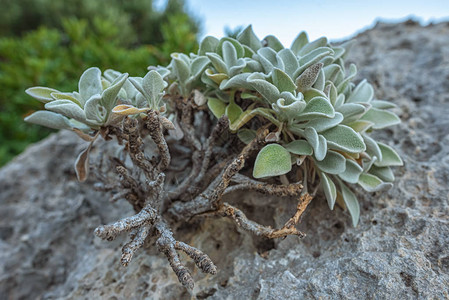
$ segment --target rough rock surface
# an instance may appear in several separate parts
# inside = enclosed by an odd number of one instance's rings
[[[217,276],[204,276],[189,263],[197,284],[192,294],[199,299],[302,299],[306,298],[335,299],[448,299],[449,292],[449,151],[449,23],[444,23],[422,27],[411,21],[400,24],[380,24],[356,37],[359,43],[353,48],[351,60],[359,66],[359,79],[366,78],[374,84],[377,98],[390,100],[397,104],[403,124],[377,134],[379,139],[396,148],[404,160],[406,166],[395,169],[396,181],[394,188],[387,192],[370,194],[358,190],[362,213],[359,227],[352,228],[348,213],[341,210],[330,211],[323,197],[315,198],[299,227],[309,235],[303,240],[293,237],[274,243],[255,239],[226,220],[208,219],[195,221],[177,231],[177,237],[207,252],[219,267]],[[133,213],[127,203],[109,203],[107,197],[93,190],[89,183],[77,184],[72,164],[77,153],[86,145],[71,133],[61,132],[31,147],[0,171],[0,299],[187,299],[191,297],[177,281],[166,260],[149,245],[148,250],[140,252],[126,269],[119,264],[121,239],[110,243],[94,237],[93,228]],[[252,218],[268,225],[280,225],[292,214],[295,204],[293,199],[270,199],[251,194],[232,198]]]

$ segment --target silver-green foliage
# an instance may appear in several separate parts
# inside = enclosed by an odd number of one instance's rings
[[[346,184],[357,184],[370,193],[393,186],[394,175],[390,167],[403,165],[398,154],[388,145],[376,141],[368,135],[373,131],[397,124],[401,121],[390,109],[396,106],[388,101],[374,99],[374,89],[365,79],[357,84],[352,82],[358,71],[353,63],[347,68],[344,60],[353,44],[349,42],[338,46],[331,46],[325,37],[311,42],[304,32],[295,39],[290,48],[285,48],[275,36],[268,36],[261,41],[249,26],[234,39],[227,37],[220,39],[208,36],[201,43],[198,53],[189,55],[178,53],[172,54],[172,62],[166,67],[149,67],[150,71],[144,78],[131,77],[109,69],[103,74],[96,68],[90,68],[81,76],[78,92],[64,93],[49,88],[37,87],[28,89],[27,93],[45,103],[46,111],[39,111],[25,119],[30,122],[53,128],[76,129],[86,132],[110,125],[125,115],[138,115],[150,109],[170,114],[170,108],[163,95],[178,96],[192,99],[197,106],[207,105],[215,117],[226,115],[229,119],[229,127],[242,141],[247,143],[256,136],[253,120],[254,116],[276,127],[274,138],[258,153],[253,170],[253,177],[258,178],[272,177],[287,174],[295,163],[307,172],[312,167],[321,179],[320,185],[332,210],[338,198],[347,207],[352,217],[353,225],[357,224],[360,211],[357,198]]]

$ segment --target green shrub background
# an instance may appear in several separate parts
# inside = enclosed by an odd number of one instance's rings
[[[96,1],[84,0],[56,1],[48,0],[3,0],[0,12],[0,167],[26,148],[28,144],[38,141],[49,134],[51,130],[23,122],[23,118],[34,111],[42,108],[42,104],[23,93],[26,88],[33,86],[47,86],[70,92],[76,90],[79,77],[86,68],[93,66],[97,66],[104,70],[110,68],[129,73],[133,76],[144,76],[148,65],[165,64],[169,62],[171,52],[194,52],[197,48],[197,34],[199,30],[199,22],[185,11],[183,0],[169,0],[163,11],[154,11],[152,1],[144,0],[100,0]]]

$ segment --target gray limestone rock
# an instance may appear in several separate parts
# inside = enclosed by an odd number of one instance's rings
[[[193,295],[200,299],[443,299],[449,298],[449,142],[449,22],[423,27],[412,21],[399,24],[378,23],[374,28],[359,34],[349,59],[359,67],[359,79],[366,78],[374,85],[377,98],[390,100],[398,105],[397,112],[403,121],[401,125],[377,133],[377,138],[396,148],[404,160],[405,166],[395,169],[396,181],[392,190],[371,194],[358,190],[361,207],[361,219],[357,228],[352,227],[348,213],[338,208],[330,212],[323,196],[317,197],[308,208],[299,228],[308,234],[304,240],[292,237],[276,242],[257,239],[237,229],[231,221],[222,219],[207,219],[195,220],[177,229],[176,237],[204,251],[216,262],[219,270],[217,276],[203,275],[183,256],[196,281]],[[78,184],[73,168],[76,155],[87,145],[72,133],[60,132],[29,148],[0,171],[0,299],[190,299],[191,295],[180,285],[165,259],[149,244],[145,251],[140,251],[127,268],[120,266],[120,248],[126,239],[120,238],[113,242],[106,242],[94,237],[93,228],[133,213],[128,203],[110,203],[106,196],[92,189],[92,182]],[[280,226],[294,213],[295,200],[262,197],[257,194],[235,195],[229,200],[246,212],[249,217],[267,225]]]

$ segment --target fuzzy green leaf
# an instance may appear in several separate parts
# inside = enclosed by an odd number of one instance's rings
[[[243,31],[238,34],[237,39],[239,42],[250,47],[252,50],[256,51],[262,47],[262,44],[255,34],[253,30],[251,25],[247,26]]]
[[[325,174],[320,172],[321,180],[321,187],[322,187],[330,209],[333,210],[335,203],[337,195],[336,187],[333,181]]]
[[[388,182],[388,183],[382,181],[381,179],[374,175],[368,174],[365,173],[360,175],[358,183],[360,186],[368,192],[374,192],[382,190],[391,188],[392,187],[392,183]]]
[[[274,67],[277,67],[281,69],[284,69],[283,62],[279,63],[278,59],[277,54],[274,50],[270,48],[265,47],[258,50],[257,54],[254,58],[259,61],[263,68],[265,72],[266,73],[270,73]]]
[[[230,89],[236,89],[240,88],[251,89],[252,87],[250,83],[247,80],[251,73],[244,73],[233,76],[230,79],[226,79],[221,82],[220,87],[221,90]]]
[[[304,129],[304,135],[307,140],[312,147],[314,151],[315,158],[319,161],[323,160],[326,155],[327,151],[327,143],[325,139],[322,135],[318,135],[318,134],[314,128],[308,128]]]
[[[248,144],[253,140],[255,139],[257,135],[255,130],[251,130],[246,128],[243,128],[238,131],[237,135],[240,140],[246,144]]]
[[[307,34],[303,31],[297,36],[290,47],[293,52],[296,55],[298,55],[299,51],[309,42]]]
[[[60,114],[69,118],[72,118],[82,122],[85,121],[86,117],[85,112],[80,107],[80,106],[69,100],[56,100],[45,104],[45,109]]]
[[[403,165],[403,161],[393,148],[385,144],[378,142],[378,145],[382,154],[382,159],[381,159],[376,162],[375,161],[375,166],[379,167],[396,166],[401,166]]]
[[[277,68],[274,68],[272,72],[272,77],[274,85],[277,87],[280,92],[284,92],[285,91],[293,93],[296,89],[296,86],[290,77],[283,71]]]
[[[333,151],[327,151],[326,155],[322,161],[315,161],[316,164],[319,169],[324,172],[330,174],[340,174],[344,172],[346,167],[346,160],[344,156],[337,152]]]
[[[69,100],[78,105],[81,107],[82,107],[80,100],[78,98],[77,99],[73,93],[69,93],[53,92],[55,93],[51,93],[51,95],[54,99],[55,100]]]
[[[102,104],[106,109],[109,113],[111,111],[116,104],[117,96],[126,81],[128,77],[128,73],[123,73],[125,74],[122,74],[113,81],[110,86],[103,91],[102,96]],[[154,72],[156,71],[151,71]]]
[[[228,70],[233,66],[235,66],[237,62],[237,53],[235,48],[229,41],[225,41],[223,44],[223,60],[226,65]]]
[[[221,116],[225,114],[226,109],[227,105],[222,101],[216,98],[209,97],[208,100],[207,104],[209,108],[216,118],[220,118]]]
[[[320,38],[307,44],[303,46],[297,54],[299,56],[303,56],[308,53],[309,53],[314,50],[321,47],[325,47],[327,44],[327,38],[323,37]]]
[[[247,80],[255,90],[259,92],[270,104],[276,102],[280,97],[280,93],[276,86],[265,80],[261,79],[253,79],[253,75],[249,76]]]
[[[323,97],[319,96],[315,97],[308,102],[305,108],[300,115],[295,119],[300,121],[323,117],[332,118],[336,115],[333,107],[329,101]]]
[[[295,74],[295,72],[299,67],[298,59],[297,58],[295,54],[289,49],[283,49],[278,52],[277,55],[283,62],[285,67],[284,71],[291,77]]]
[[[161,75],[157,71],[151,70],[153,71],[148,72],[143,79],[142,83],[142,87],[148,97],[149,107],[153,109],[158,108],[160,99],[161,97],[161,93],[168,84],[164,81]]]
[[[393,173],[390,167],[377,167],[373,165],[369,170],[369,173],[378,177],[382,180],[388,182],[393,182],[395,178]]]
[[[223,37],[225,38],[220,39],[219,44],[218,44],[216,53],[220,56],[223,57],[223,45],[225,42],[229,42],[233,45],[235,49],[237,54],[237,58],[243,58],[245,54],[245,51],[243,45],[238,41],[232,38],[227,37]]]
[[[353,226],[357,226],[359,220],[360,214],[360,207],[357,199],[353,192],[344,184],[340,182],[340,186],[342,194],[343,199],[346,206],[347,207],[352,218]]]
[[[219,43],[219,41],[217,38],[210,36],[206,36],[201,42],[199,48],[198,54],[201,56],[207,55],[205,54],[208,52],[215,52]]]
[[[333,118],[319,118],[311,120],[307,123],[304,125],[307,127],[311,127],[315,129],[318,133],[325,131],[336,126],[342,122],[343,120],[343,116],[340,112],[335,112],[335,114]]]
[[[313,150],[309,143],[305,140],[295,140],[283,146],[288,150],[288,151],[294,154],[301,155],[311,155],[313,154]]]
[[[81,76],[79,82],[79,92],[82,98],[84,104],[91,96],[102,93],[101,72],[99,68],[93,67],[86,70]]]
[[[191,69],[191,75],[194,80],[198,79],[202,73],[206,69],[210,62],[210,61],[207,57],[203,56],[199,56],[193,60],[190,67]],[[160,75],[163,77],[165,76]]]
[[[392,112],[375,108],[371,108],[360,118],[363,120],[369,121],[374,123],[373,128],[374,129],[380,129],[394,125],[399,124],[401,121],[397,115]]]
[[[27,94],[40,101],[40,102],[47,103],[52,101],[55,99],[50,95],[53,93],[59,93],[59,91],[51,88],[36,86],[38,87],[33,87],[29,88],[25,91]]]
[[[106,120],[107,113],[103,106],[101,106],[101,96],[97,95],[95,95],[90,98],[86,103],[84,109],[86,116],[86,120],[89,121],[100,124],[104,123]]]
[[[343,125],[338,125],[328,130],[321,133],[326,139],[328,143],[329,148],[343,151],[351,153],[359,153],[365,151],[366,147],[362,137],[351,128],[347,126]]]
[[[206,53],[207,56],[210,60],[213,66],[219,73],[223,73],[227,74],[228,72],[228,68],[226,64],[223,60],[218,54],[214,53]]]
[[[172,53],[173,60],[173,64],[174,72],[176,76],[181,84],[186,82],[189,79],[190,75],[190,69],[186,62],[184,60],[173,54]]]
[[[383,100],[373,100],[369,103],[373,106],[372,107],[379,109],[387,109],[396,108],[397,106],[397,105],[391,102]]]
[[[304,56],[299,58],[298,60],[300,67],[295,73],[295,75],[293,78],[297,77],[301,74],[309,67],[312,65],[317,63],[326,56],[330,55],[334,52],[331,48],[327,47],[321,47],[317,49],[316,49]]]
[[[363,172],[363,168],[356,162],[352,160],[348,159],[346,159],[346,166],[345,171],[339,174],[339,177],[345,181],[351,183],[357,183],[359,179],[359,177],[362,173]]]
[[[258,178],[269,177],[281,175],[288,173],[291,169],[291,157],[289,152],[285,148],[278,144],[270,144],[262,148],[258,154],[256,158],[253,170],[253,177]]]
[[[231,103],[226,106],[225,113],[231,123],[234,123],[239,117],[243,112],[243,111],[240,106],[234,103]]]
[[[365,102],[369,102],[373,99],[374,95],[374,91],[372,86],[368,83],[366,79],[359,83],[352,93],[348,98],[346,102],[349,103]]]
[[[276,37],[272,35],[269,35],[265,37],[264,40],[266,42],[267,46],[275,50],[276,51],[280,51],[285,48],[284,47],[280,41]]]
[[[357,120],[359,121],[355,121],[348,124],[346,125],[348,126],[355,130],[356,132],[361,133],[365,132],[372,127],[374,123],[367,121],[361,120]]]
[[[48,111],[40,110],[42,111],[37,111],[32,114],[24,119],[26,122],[31,123],[50,128],[57,129],[73,129],[68,119],[60,114]]]
[[[376,156],[378,160],[382,160],[382,153],[379,146],[376,141],[367,135],[365,134],[362,135],[362,136],[366,145],[366,152],[372,157]]]

